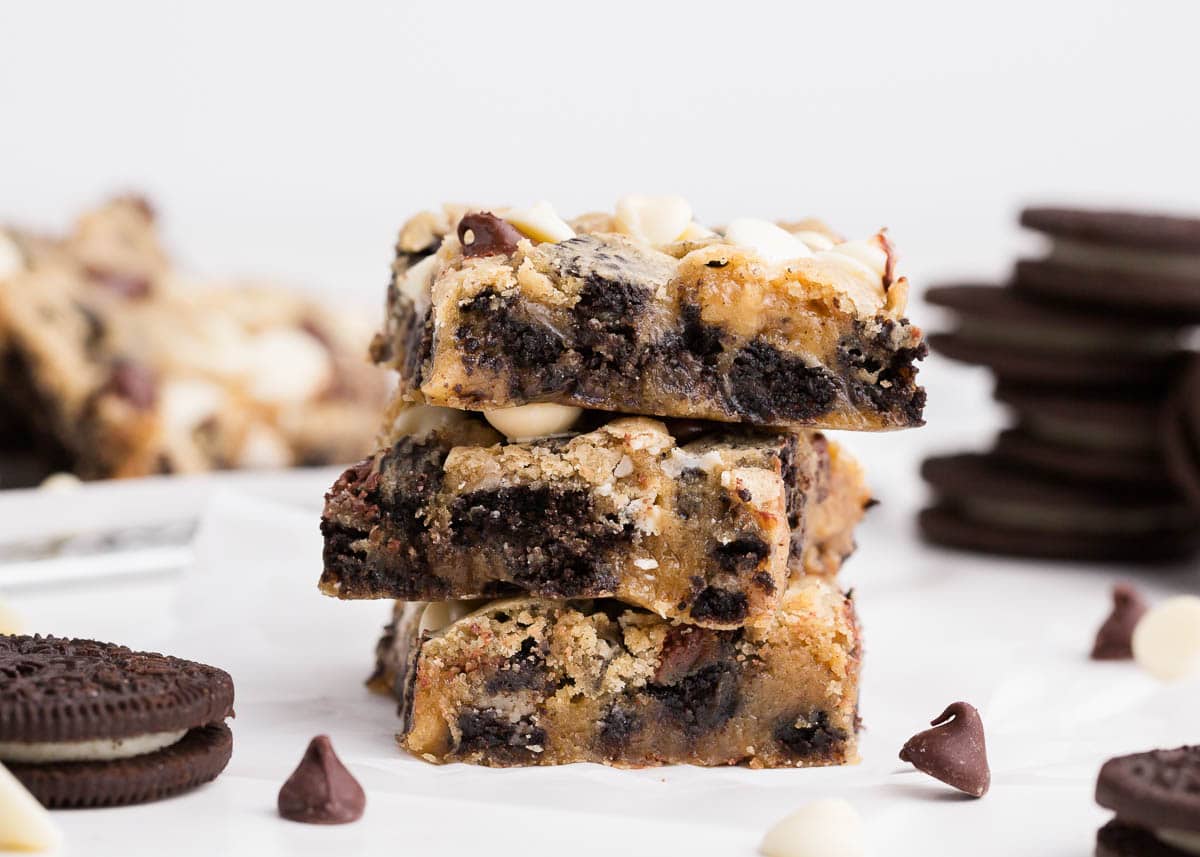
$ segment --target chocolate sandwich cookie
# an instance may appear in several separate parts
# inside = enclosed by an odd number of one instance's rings
[[[935,351],[953,359],[990,368],[1001,379],[1011,383],[1098,388],[1131,388],[1162,387],[1164,377],[1181,361],[1179,325],[1156,322],[1132,322],[1092,311],[1051,306],[1025,297],[1012,289],[993,285],[964,284],[935,287],[926,293],[927,302],[952,310],[960,317],[954,332],[932,334],[927,338]]]
[[[1167,465],[1171,477],[1189,499],[1195,508],[1200,509],[1200,358],[1195,358],[1181,375],[1172,392],[1163,413],[1162,427]]]
[[[1184,857],[1200,853],[1200,747],[1191,746],[1170,750],[1158,750],[1111,759],[1103,765],[1097,779],[1096,799],[1099,804],[1116,812],[1116,817],[1098,831],[1096,857]]]
[[[996,452],[1015,462],[1049,473],[1087,481],[1133,483],[1161,485],[1169,484],[1159,428],[1161,405],[1159,398],[1109,392],[1042,389],[1002,383],[996,387],[995,398],[1013,409],[1019,419],[1016,427],[1005,430],[997,437]]]
[[[1200,321],[1200,219],[1119,211],[1090,211],[1055,208],[1029,208],[1021,214],[1021,224],[1049,236],[1052,247],[1045,258],[1018,262],[1014,286],[1020,293],[1086,307],[1114,309],[1143,318],[1161,319],[1176,325]]]
[[[1128,485],[1097,490],[1094,484],[1082,483],[1014,468],[1010,462],[998,455],[969,453],[932,458],[923,463],[922,474],[939,495],[935,505],[920,512],[919,522],[924,538],[937,544],[988,553],[1067,560],[1161,562],[1192,556],[1200,546],[1200,532],[1195,515],[1171,493],[1151,487]]]
[[[233,715],[234,686],[228,673],[210,666],[102,642],[35,636],[0,636],[0,761],[45,805],[50,808],[114,806],[152,801],[185,791],[215,778],[226,767],[232,753],[232,736],[224,721]]]

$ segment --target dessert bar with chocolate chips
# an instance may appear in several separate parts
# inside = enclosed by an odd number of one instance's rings
[[[697,225],[685,200],[669,197],[625,197],[614,214],[586,214],[567,224],[545,202],[526,210],[453,206],[415,216],[400,233],[385,327],[373,342],[373,358],[400,371],[402,388],[413,402],[480,410],[543,402],[638,414],[779,426],[869,430],[921,426],[925,392],[917,385],[915,363],[927,353],[921,331],[905,318],[908,282],[896,273],[894,248],[884,231],[865,240],[845,241],[815,220],[780,224],[754,219],[737,219],[716,232]]]
[[[666,764],[747,765],[754,768],[829,765],[856,762],[857,713],[860,643],[853,602],[824,577],[798,578],[765,623],[727,631],[680,625],[609,599],[577,602],[519,598],[491,602],[454,621],[453,602],[397,604],[395,621],[381,642],[374,687],[398,695],[403,728],[397,739],[411,752],[432,762],[464,761],[493,766],[542,765],[588,761],[626,767]]]
[[[327,496],[322,528],[325,539],[322,591],[340,598],[465,599],[523,592],[550,598],[614,597],[666,617],[714,628],[733,628],[772,616],[791,577],[805,572],[833,574],[853,548],[853,531],[869,499],[857,462],[819,434],[751,429],[717,423],[686,427],[693,437],[676,437],[662,421],[641,417],[618,417],[580,434],[506,443],[480,419],[466,412],[426,407],[400,412],[398,440],[344,473]],[[428,422],[423,432],[413,424],[421,418]]]

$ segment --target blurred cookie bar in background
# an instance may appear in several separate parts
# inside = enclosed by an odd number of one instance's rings
[[[29,483],[39,470],[67,470],[87,479],[198,472],[230,468],[276,468],[352,461],[373,449],[376,418],[386,394],[386,379],[362,357],[371,333],[366,325],[299,292],[257,283],[192,281],[174,269],[161,243],[152,208],[141,198],[125,195],[84,214],[65,237],[45,237],[0,227],[0,434],[7,453],[0,463],[0,488]]]

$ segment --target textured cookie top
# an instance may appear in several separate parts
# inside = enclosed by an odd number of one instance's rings
[[[1097,782],[1096,799],[1101,805],[1113,810],[1121,820],[1148,828],[1200,832],[1200,746],[1187,746],[1169,750],[1158,750],[1110,759],[1101,769]]]
[[[35,636],[0,636],[0,741],[23,742],[82,741],[189,729],[222,721],[233,714],[234,689],[231,677],[221,669],[155,653],[136,652],[122,646],[94,641]]]
[[[618,202],[615,214],[587,213],[567,223],[545,202],[526,209],[448,205],[440,212],[421,212],[402,227],[397,247],[405,265],[412,264],[412,276],[403,278],[401,287],[419,306],[441,272],[469,268],[476,279],[487,279],[485,268],[509,268],[524,287],[539,274],[585,283],[593,269],[602,268],[606,280],[622,281],[630,277],[664,290],[671,281],[699,283],[707,268],[708,280],[726,275],[769,282],[775,291],[801,291],[859,318],[900,318],[906,310],[908,282],[896,273],[896,252],[884,229],[865,240],[845,241],[821,222],[812,220],[775,223],[744,217],[714,231],[694,222],[689,204],[679,197],[626,197]],[[561,300],[568,303],[577,296],[564,293]]]
[[[1200,218],[1115,210],[1086,210],[1052,207],[1032,207],[1024,210],[1019,218],[1022,225],[1058,238],[1064,238],[1091,244],[1105,244],[1139,249],[1172,251],[1200,254]]]

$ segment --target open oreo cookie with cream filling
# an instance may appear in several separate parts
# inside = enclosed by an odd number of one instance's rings
[[[1013,288],[1030,296],[1094,308],[1119,311],[1123,318],[1157,319],[1178,325],[1200,322],[1200,218],[1115,211],[1094,211],[1056,208],[1028,208],[1021,214],[1021,224],[1047,235],[1052,245],[1045,258],[1019,261]]]
[[[231,677],[221,669],[185,660],[94,641],[35,636],[0,636],[0,760],[40,802],[51,808],[114,806],[152,801],[185,791],[215,778],[226,766],[232,753],[232,736],[224,721],[233,715],[234,688]]]
[[[1192,746],[1169,750],[1157,750],[1111,759],[1103,765],[1097,779],[1096,799],[1099,804],[1115,812],[1115,818],[1098,831],[1096,857],[1186,857],[1200,853],[1200,747]]]
[[[954,332],[932,334],[927,338],[935,351],[953,359],[990,368],[1001,381],[1027,385],[1046,385],[1097,388],[1163,388],[1163,381],[1181,361],[1180,324],[1155,321],[1133,321],[1107,314],[1040,303],[1008,287],[964,284],[935,287],[926,292],[926,301],[953,311],[960,317]]]
[[[1018,468],[998,455],[969,453],[932,458],[923,463],[922,475],[939,496],[935,505],[920,512],[919,522],[923,535],[931,542],[955,548],[1015,556],[1087,561],[1167,562],[1190,556],[1200,547],[1200,525],[1194,512],[1181,502],[1174,490],[1147,486],[1097,486]]]

